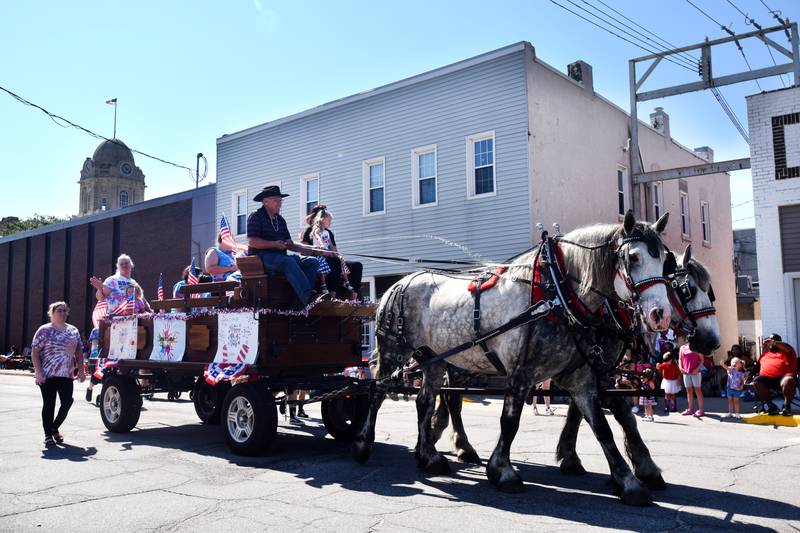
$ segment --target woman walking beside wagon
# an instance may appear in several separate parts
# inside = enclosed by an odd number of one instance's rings
[[[70,309],[64,301],[51,303],[48,312],[50,322],[41,326],[34,336],[32,344],[32,357],[35,373],[35,380],[41,391],[43,402],[41,415],[45,437],[44,445],[51,446],[64,441],[59,429],[66,418],[73,401],[73,381],[76,377],[82,383],[85,378],[83,366],[82,343],[78,329],[65,321]],[[56,395],[59,399],[60,405],[57,415],[55,414]]]

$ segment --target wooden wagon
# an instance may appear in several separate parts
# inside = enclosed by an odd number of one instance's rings
[[[137,424],[141,411],[143,394],[166,391],[174,395],[190,391],[198,417],[205,423],[221,425],[226,443],[236,454],[258,455],[268,449],[276,435],[278,418],[275,395],[299,389],[313,390],[316,398],[321,398],[324,426],[335,439],[351,439],[355,423],[364,409],[366,396],[359,396],[358,381],[341,374],[344,368],[362,365],[362,323],[374,317],[376,304],[337,300],[321,301],[303,313],[291,312],[292,291],[283,276],[266,274],[258,257],[243,257],[236,261],[242,275],[241,282],[214,282],[181,287],[182,298],[150,302],[156,313],[136,317],[135,358],[114,359],[111,346],[112,320],[101,322],[101,359],[113,362],[103,376],[100,410],[104,425],[112,432],[128,432]],[[250,313],[257,322],[257,352],[234,379],[211,385],[203,377],[220,349],[219,321],[223,313]],[[154,323],[158,317],[181,316],[185,323],[185,349],[179,362],[151,359],[155,338]],[[186,315],[166,315],[175,311]]]

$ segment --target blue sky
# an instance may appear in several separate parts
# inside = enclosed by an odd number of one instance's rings
[[[117,136],[133,148],[193,168],[197,151],[206,154],[211,168],[206,182],[215,180],[215,139],[223,135],[523,40],[533,42],[539,58],[560,69],[578,58],[593,64],[596,90],[622,107],[628,109],[628,59],[646,53],[598,29],[546,0],[510,1],[325,1],[271,2],[267,0],[141,2],[3,2],[0,6],[0,48],[3,52],[0,85],[37,104],[101,134],[112,136],[113,110],[104,100],[119,98]],[[50,118],[0,92],[0,172],[4,185],[0,203],[0,216],[65,215],[77,213],[79,169],[100,141],[75,129],[58,127]],[[718,160],[749,156],[748,147],[708,91],[640,104],[641,117],[660,104],[670,114],[673,137],[688,146],[712,145]],[[720,29],[683,0],[603,0],[612,7],[679,47],[724,35]],[[137,155],[136,162],[146,175],[148,199],[194,187],[188,172]],[[732,176],[733,227],[753,226],[749,172],[737,172]],[[726,0],[693,0],[710,15],[740,33],[752,29]],[[746,127],[745,96],[760,91],[754,81],[720,89]],[[654,73],[650,86],[695,81],[693,73],[668,64]],[[715,74],[746,69],[741,57],[732,45],[715,58]],[[732,0],[765,27],[775,22],[759,0]],[[745,52],[753,68],[772,65],[764,44],[745,42]],[[800,18],[800,3],[793,0],[765,0],[767,5],[793,20]],[[777,77],[760,82],[765,90],[782,87]],[[578,12],[567,0],[556,0]]]

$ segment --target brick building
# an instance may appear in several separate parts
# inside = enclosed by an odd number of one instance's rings
[[[68,320],[85,334],[89,332],[91,311],[94,305],[94,291],[88,283],[88,278],[93,275],[103,278],[113,273],[116,257],[121,253],[127,253],[133,258],[135,265],[133,276],[139,282],[148,298],[155,297],[160,272],[164,273],[165,285],[174,283],[193,256],[199,260],[206,248],[211,245],[216,229],[214,213],[215,189],[214,184],[113,210],[76,218],[70,221],[0,238],[0,350],[6,351],[12,344],[20,350],[29,345],[37,328],[47,320],[46,307],[51,301],[66,300],[72,309]]]
[[[761,317],[764,334],[779,333],[787,341],[797,347],[800,337],[800,88],[794,87],[752,95],[747,98],[750,142],[758,269],[759,293],[761,304]]]

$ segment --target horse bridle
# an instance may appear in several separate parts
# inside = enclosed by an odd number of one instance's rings
[[[709,283],[709,289],[707,294],[712,304],[713,305],[694,310],[688,308],[689,303],[696,297],[698,289],[691,286],[689,282],[690,272],[684,268],[676,268],[675,271],[667,275],[669,282],[669,291],[670,299],[674,308],[678,311],[682,324],[690,321],[690,328],[684,328],[690,336],[697,327],[697,319],[716,315],[716,309],[713,304],[715,297],[712,286]]]
[[[628,263],[623,256],[622,251],[624,246],[628,244],[644,241],[644,238],[639,236],[632,236],[619,239],[615,251],[618,260],[618,264],[615,275],[619,277],[623,282],[631,295],[630,299],[632,304],[637,304],[643,293],[650,288],[656,285],[663,284],[669,288],[668,280],[663,276],[653,276],[638,281],[634,281],[630,271]]]

